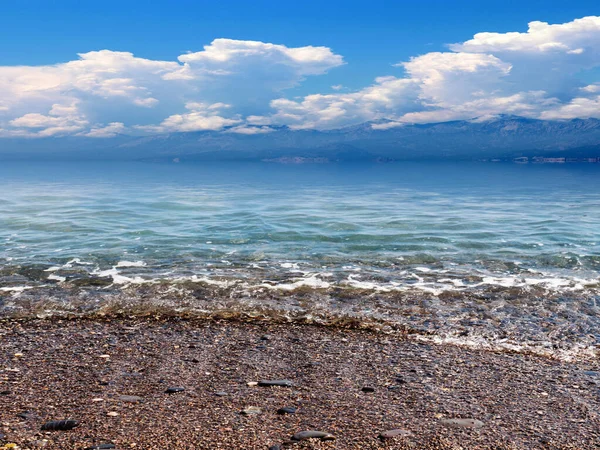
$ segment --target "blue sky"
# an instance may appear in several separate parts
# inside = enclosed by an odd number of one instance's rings
[[[131,53],[139,59],[174,62],[187,52],[198,52],[219,37],[238,42],[259,42],[288,48],[324,47],[344,61],[330,59],[320,67],[298,68],[271,81],[268,67],[274,60],[256,60],[248,72],[255,77],[240,78],[231,84],[216,82],[224,94],[221,100],[218,91],[208,92],[206,86],[215,81],[205,79],[189,89],[169,90],[161,98],[155,93],[163,88],[155,84],[141,85],[148,80],[145,74],[128,72],[118,77],[138,84],[126,86],[130,93],[136,87],[148,91],[146,98],[135,97],[136,108],[125,108],[112,100],[123,100],[125,94],[110,94],[81,87],[82,72],[78,68],[76,85],[59,86],[63,97],[42,95],[24,101],[21,95],[0,105],[0,129],[14,136],[17,129],[36,132],[35,124],[59,124],[52,118],[69,113],[72,119],[67,127],[74,132],[103,128],[112,123],[124,124],[115,128],[149,132],[169,131],[169,127],[160,127],[161,120],[191,112],[202,117],[221,117],[227,120],[210,120],[214,127],[255,126],[267,133],[269,125],[278,124],[300,127],[331,128],[363,120],[384,118],[398,122],[414,120],[406,115],[436,109],[445,113],[428,115],[432,120],[497,112],[494,108],[478,111],[467,108],[477,98],[501,99],[520,94],[519,102],[537,103],[535,108],[522,108],[522,112],[541,117],[543,112],[562,107],[579,98],[575,92],[599,81],[597,59],[587,57],[591,51],[568,46],[581,41],[591,47],[598,42],[595,30],[572,31],[572,38],[563,33],[565,52],[582,50],[581,61],[562,60],[563,55],[543,47],[541,67],[561,71],[563,65],[570,74],[547,80],[538,89],[523,80],[525,53],[517,55],[515,49],[488,48],[472,61],[474,66],[455,69],[466,73],[464,80],[475,85],[471,98],[449,100],[442,95],[425,93],[414,82],[412,87],[394,86],[394,93],[403,92],[402,99],[387,101],[385,108],[346,114],[344,120],[332,120],[332,114],[338,114],[339,102],[357,101],[349,97],[330,98],[330,103],[298,107],[286,102],[271,103],[280,99],[299,102],[308,95],[344,95],[358,93],[383,83],[374,81],[379,77],[406,77],[407,66],[394,66],[422,55],[454,52],[447,45],[466,42],[479,32],[526,33],[531,21],[564,24],[600,13],[600,9],[594,1],[468,1],[368,2],[334,1],[323,2],[239,1],[206,2],[190,1],[165,2],[117,1],[87,2],[68,0],[23,0],[4,3],[0,17],[0,66],[53,66],[78,60],[78,55],[100,50]],[[331,108],[332,102],[336,105],[323,120],[305,108]],[[474,68],[487,74],[488,80],[470,80]],[[462,92],[466,88],[458,77],[448,89]],[[237,104],[229,93],[236,91],[249,101]],[[29,113],[51,118],[37,121],[21,118]],[[556,112],[547,117],[569,118],[569,114]],[[289,117],[312,114],[310,118],[289,121]],[[6,75],[3,83],[15,85],[14,77]],[[216,104],[227,105],[208,112],[207,107]],[[212,65],[201,70],[226,71]],[[583,110],[594,109],[593,97]],[[247,116],[266,117],[250,123]],[[523,84],[522,88],[510,90],[507,85]],[[278,68],[287,63],[277,60],[274,64]],[[90,95],[99,97],[93,107]],[[496,79],[497,85],[491,86],[490,76]],[[236,65],[236,71],[242,72],[246,68]],[[456,65],[445,58],[442,64]],[[205,104],[195,109],[188,104]],[[473,53],[473,46],[461,52]],[[595,87],[590,87],[588,93],[595,94]],[[547,92],[542,100],[538,91]]]

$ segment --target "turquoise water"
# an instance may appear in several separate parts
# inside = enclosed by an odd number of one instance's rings
[[[290,165],[268,164],[39,163],[11,162],[0,166],[0,299],[4,315],[64,312],[80,313],[128,302],[155,302],[163,307],[203,311],[234,310],[244,313],[328,321],[341,317],[393,326],[403,326],[425,339],[576,355],[593,353],[600,337],[597,305],[600,289],[600,164],[528,165],[481,163],[423,163]]]

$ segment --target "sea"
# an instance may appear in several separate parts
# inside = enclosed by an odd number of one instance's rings
[[[494,350],[537,354],[566,360],[596,358],[600,345],[600,164],[526,164],[482,162],[421,162],[294,164],[259,162],[118,162],[0,161],[0,317],[82,317],[101,314],[235,317],[245,320],[312,323],[365,328],[418,340]]]

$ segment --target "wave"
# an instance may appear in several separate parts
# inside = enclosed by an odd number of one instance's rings
[[[413,339],[489,350],[523,352],[563,359],[585,359],[598,356],[600,316],[597,304],[600,299],[600,284],[597,278],[559,276],[541,272],[529,272],[499,276],[468,275],[448,270],[421,266],[395,273],[396,279],[359,271],[350,266],[342,272],[300,270],[298,265],[287,266],[290,272],[272,271],[269,278],[256,277],[264,274],[264,267],[254,272],[231,269],[220,274],[176,274],[153,276],[148,272],[140,273],[135,271],[149,269],[146,263],[115,264],[109,269],[88,268],[81,262],[69,262],[76,272],[38,269],[36,273],[45,273],[46,277],[36,284],[16,284],[0,287],[0,313],[5,317],[93,316],[100,314],[120,314],[133,315],[162,314],[186,317],[211,317],[315,323],[323,325],[361,327],[388,333],[400,333]]]

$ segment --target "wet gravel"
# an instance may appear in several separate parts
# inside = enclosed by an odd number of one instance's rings
[[[600,447],[600,364],[592,362],[569,363],[520,354],[495,353],[419,343],[374,332],[303,325],[255,324],[235,322],[170,319],[33,320],[0,322],[0,444],[15,443],[21,449],[74,449],[97,448],[136,449],[467,449],[591,449]],[[45,422],[77,420],[74,429],[41,431]],[[300,436],[310,436],[318,430],[328,438],[291,439]],[[282,408],[295,408],[295,413],[281,413]],[[253,414],[240,413],[249,408],[256,408]]]

